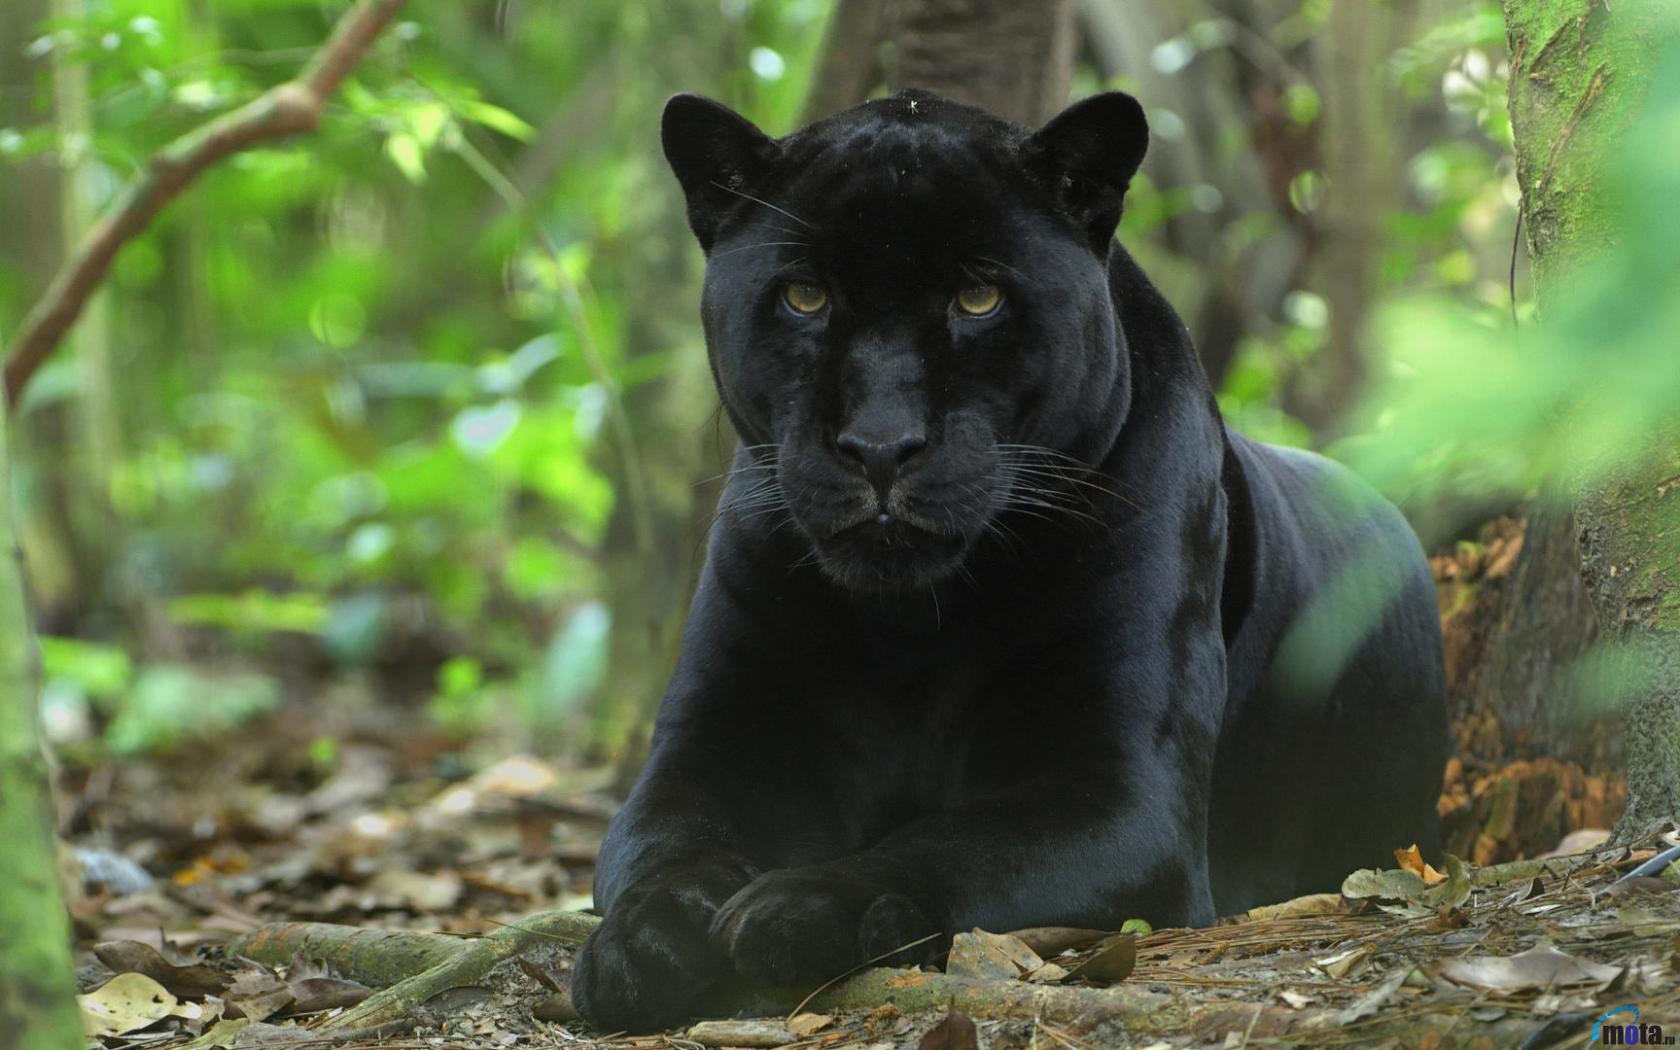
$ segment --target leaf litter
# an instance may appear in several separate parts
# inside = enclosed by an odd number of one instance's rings
[[[547,765],[529,756],[503,760],[471,776],[437,766],[437,751],[407,735],[361,734],[329,771],[303,758],[315,736],[296,732],[257,755],[121,770],[122,781],[78,802],[85,830],[70,843],[79,855],[125,857],[152,878],[85,881],[71,902],[80,948],[82,989],[103,1046],[203,1050],[218,1046],[382,1046],[396,1048],[588,1047],[592,1050],[681,1050],[699,1045],[747,1045],[743,1029],[689,1027],[654,1037],[602,1036],[577,1020],[566,993],[573,949],[546,944],[396,1029],[325,1040],[311,1030],[382,983],[300,959],[274,966],[228,957],[220,946],[264,923],[311,919],[368,928],[480,936],[554,904],[585,905],[598,841],[613,808],[605,793],[615,771]],[[945,967],[983,990],[942,1012],[902,1013],[890,1002],[869,1010],[813,1009],[757,1021],[755,1045],[844,1050],[924,1045],[952,1050],[1221,1045],[1512,1045],[1554,1019],[1586,1018],[1556,1035],[1581,1040],[1599,1012],[1633,1001],[1647,1017],[1680,1025],[1680,895],[1669,868],[1612,886],[1673,842],[1672,836],[1639,847],[1482,866],[1446,856],[1437,869],[1408,844],[1396,844],[1394,868],[1351,872],[1341,891],[1278,902],[1202,929],[969,931],[957,937]],[[1162,1022],[1124,1026],[1096,1018],[988,1014],[985,989],[1099,990],[1111,985],[1160,996]],[[1168,1022],[1197,1017],[1195,1029]]]

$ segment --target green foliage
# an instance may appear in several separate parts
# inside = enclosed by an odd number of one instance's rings
[[[1647,436],[1680,405],[1680,358],[1674,336],[1680,329],[1680,269],[1674,261],[1680,226],[1671,203],[1680,196],[1680,155],[1672,147],[1680,121],[1680,54],[1664,66],[1615,164],[1613,180],[1603,189],[1617,249],[1563,280],[1543,324],[1514,327],[1506,307],[1435,295],[1397,300],[1384,311],[1377,328],[1385,379],[1364,409],[1362,432],[1341,450],[1366,475],[1402,499],[1428,491],[1525,491],[1546,477],[1568,478],[1613,469],[1649,452]]]
[[[155,664],[136,669],[123,649],[107,645],[51,636],[40,638],[44,684],[44,710],[48,736],[67,744],[79,744],[89,730],[88,719],[96,711],[104,725],[101,743],[118,755],[165,750],[236,728],[256,715],[274,709],[280,696],[275,682],[266,676],[252,673],[211,673],[189,665]]]
[[[121,446],[106,496],[123,528],[114,576],[158,598],[167,627],[259,663],[282,636],[305,639],[342,666],[391,660],[420,631],[444,649],[431,714],[453,732],[509,715],[534,720],[572,709],[600,686],[609,621],[597,599],[619,455],[607,438],[612,399],[649,382],[698,346],[691,267],[649,261],[689,249],[666,224],[677,189],[664,172],[653,131],[662,97],[679,86],[721,96],[772,129],[791,126],[802,102],[827,3],[816,0],[688,1],[657,8],[570,0],[503,10],[507,24],[443,0],[417,0],[346,83],[317,135],[245,153],[216,168],[120,256],[108,289]],[[192,7],[137,0],[89,0],[86,19],[45,23],[30,52],[87,62],[92,100],[88,140],[67,141],[50,121],[0,128],[0,165],[47,153],[76,166],[97,210],[162,144],[293,74],[325,36],[341,6],[297,0]],[[61,701],[104,705],[110,746],[128,750],[178,743],[188,706],[206,702],[203,724],[235,721],[273,698],[245,684],[211,688],[177,667],[120,664],[117,647],[52,640],[47,661]],[[85,377],[64,353],[37,377],[22,411],[25,422],[79,405]],[[25,453],[18,469],[22,511],[51,531],[58,458]],[[19,274],[28,257],[0,252],[0,333],[17,330]],[[630,353],[631,326],[650,312],[670,317],[664,352]],[[113,610],[84,594],[38,595],[108,625]],[[51,99],[43,62],[40,103]]]
[[[827,0],[680,0],[658,5],[572,0],[489,7],[415,0],[336,97],[317,135],[242,154],[211,172],[119,257],[106,296],[117,434],[113,461],[81,474],[47,441],[19,451],[17,494],[39,602],[93,641],[46,640],[48,691],[65,713],[102,720],[113,748],[174,747],[203,725],[230,725],[273,702],[272,688],[158,662],[133,640],[159,628],[243,668],[313,645],[327,667],[379,673],[445,731],[462,737],[510,720],[550,746],[577,746],[584,705],[601,690],[614,624],[603,598],[608,541],[631,507],[618,408],[699,355],[697,260],[657,148],[656,113],[671,90],[707,91],[779,134],[795,125],[815,62]],[[1502,21],[1496,3],[1459,0],[1393,47],[1373,79],[1412,105],[1420,128],[1402,128],[1403,196],[1375,202],[1381,318],[1370,339],[1375,388],[1338,451],[1402,501],[1530,488],[1541,474],[1628,446],[1673,397],[1677,290],[1661,249],[1680,233],[1660,207],[1680,192],[1658,114],[1645,129],[1652,142],[1626,171],[1631,252],[1579,282],[1578,299],[1538,330],[1526,296],[1514,305],[1525,327],[1513,338],[1507,282],[1515,208]],[[1322,361],[1333,327],[1321,274],[1265,246],[1342,236],[1322,223],[1332,186],[1320,168],[1326,95],[1309,53],[1331,26],[1330,0],[1309,0],[1275,26],[1192,16],[1143,58],[1162,77],[1206,77],[1221,58],[1244,64],[1263,83],[1197,112],[1175,113],[1145,97],[1164,154],[1195,132],[1207,141],[1185,179],[1134,182],[1121,233],[1192,321],[1212,272],[1241,265],[1238,292],[1285,274],[1261,321],[1244,329],[1217,397],[1230,421],[1257,438],[1303,446],[1323,440],[1291,414],[1290,391]],[[0,167],[51,155],[100,210],[160,145],[295,73],[343,6],[296,0],[204,5],[88,0],[86,19],[45,23],[28,50],[85,61],[91,90],[87,137],[66,136],[48,119],[0,126]],[[62,353],[32,383],[19,424],[24,433],[65,435],[93,392],[81,363]],[[0,332],[15,331],[29,269],[53,251],[22,244],[0,251]],[[58,509],[64,492],[108,476],[113,541]],[[669,399],[670,431],[710,444],[709,394],[694,383]],[[111,557],[94,586],[48,566],[65,565]],[[651,500],[682,508],[694,497],[686,485]],[[157,621],[139,630],[136,594]],[[1106,86],[1081,67],[1080,90]]]

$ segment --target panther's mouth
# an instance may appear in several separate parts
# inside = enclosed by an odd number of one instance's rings
[[[849,525],[815,542],[816,553],[822,568],[843,585],[870,590],[893,590],[924,586],[957,570],[967,552],[968,541],[962,536],[936,530],[884,510],[863,521]]]

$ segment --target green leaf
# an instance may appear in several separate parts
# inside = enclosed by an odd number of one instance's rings
[[[514,113],[500,107],[477,100],[464,100],[457,105],[457,110],[464,118],[522,142],[531,140],[535,132],[532,126]]]
[[[385,144],[385,152],[403,174],[412,182],[418,184],[425,181],[426,175],[422,148],[420,142],[414,135],[407,133],[395,133],[387,137]]]

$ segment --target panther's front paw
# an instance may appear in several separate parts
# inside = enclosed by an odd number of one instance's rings
[[[737,972],[752,980],[773,985],[798,985],[824,981],[933,933],[938,929],[909,898],[885,888],[815,869],[786,869],[766,873],[728,899],[710,924],[713,943],[730,957]],[[918,961],[931,955],[930,944],[883,960],[888,963]]]
[[[641,1033],[669,1027],[691,1018],[705,1001],[707,992],[728,969],[728,962],[708,938],[708,927],[721,902],[748,877],[748,873],[719,870],[696,876],[659,879],[627,892],[579,950],[572,970],[571,997],[579,1013],[599,1030]]]

